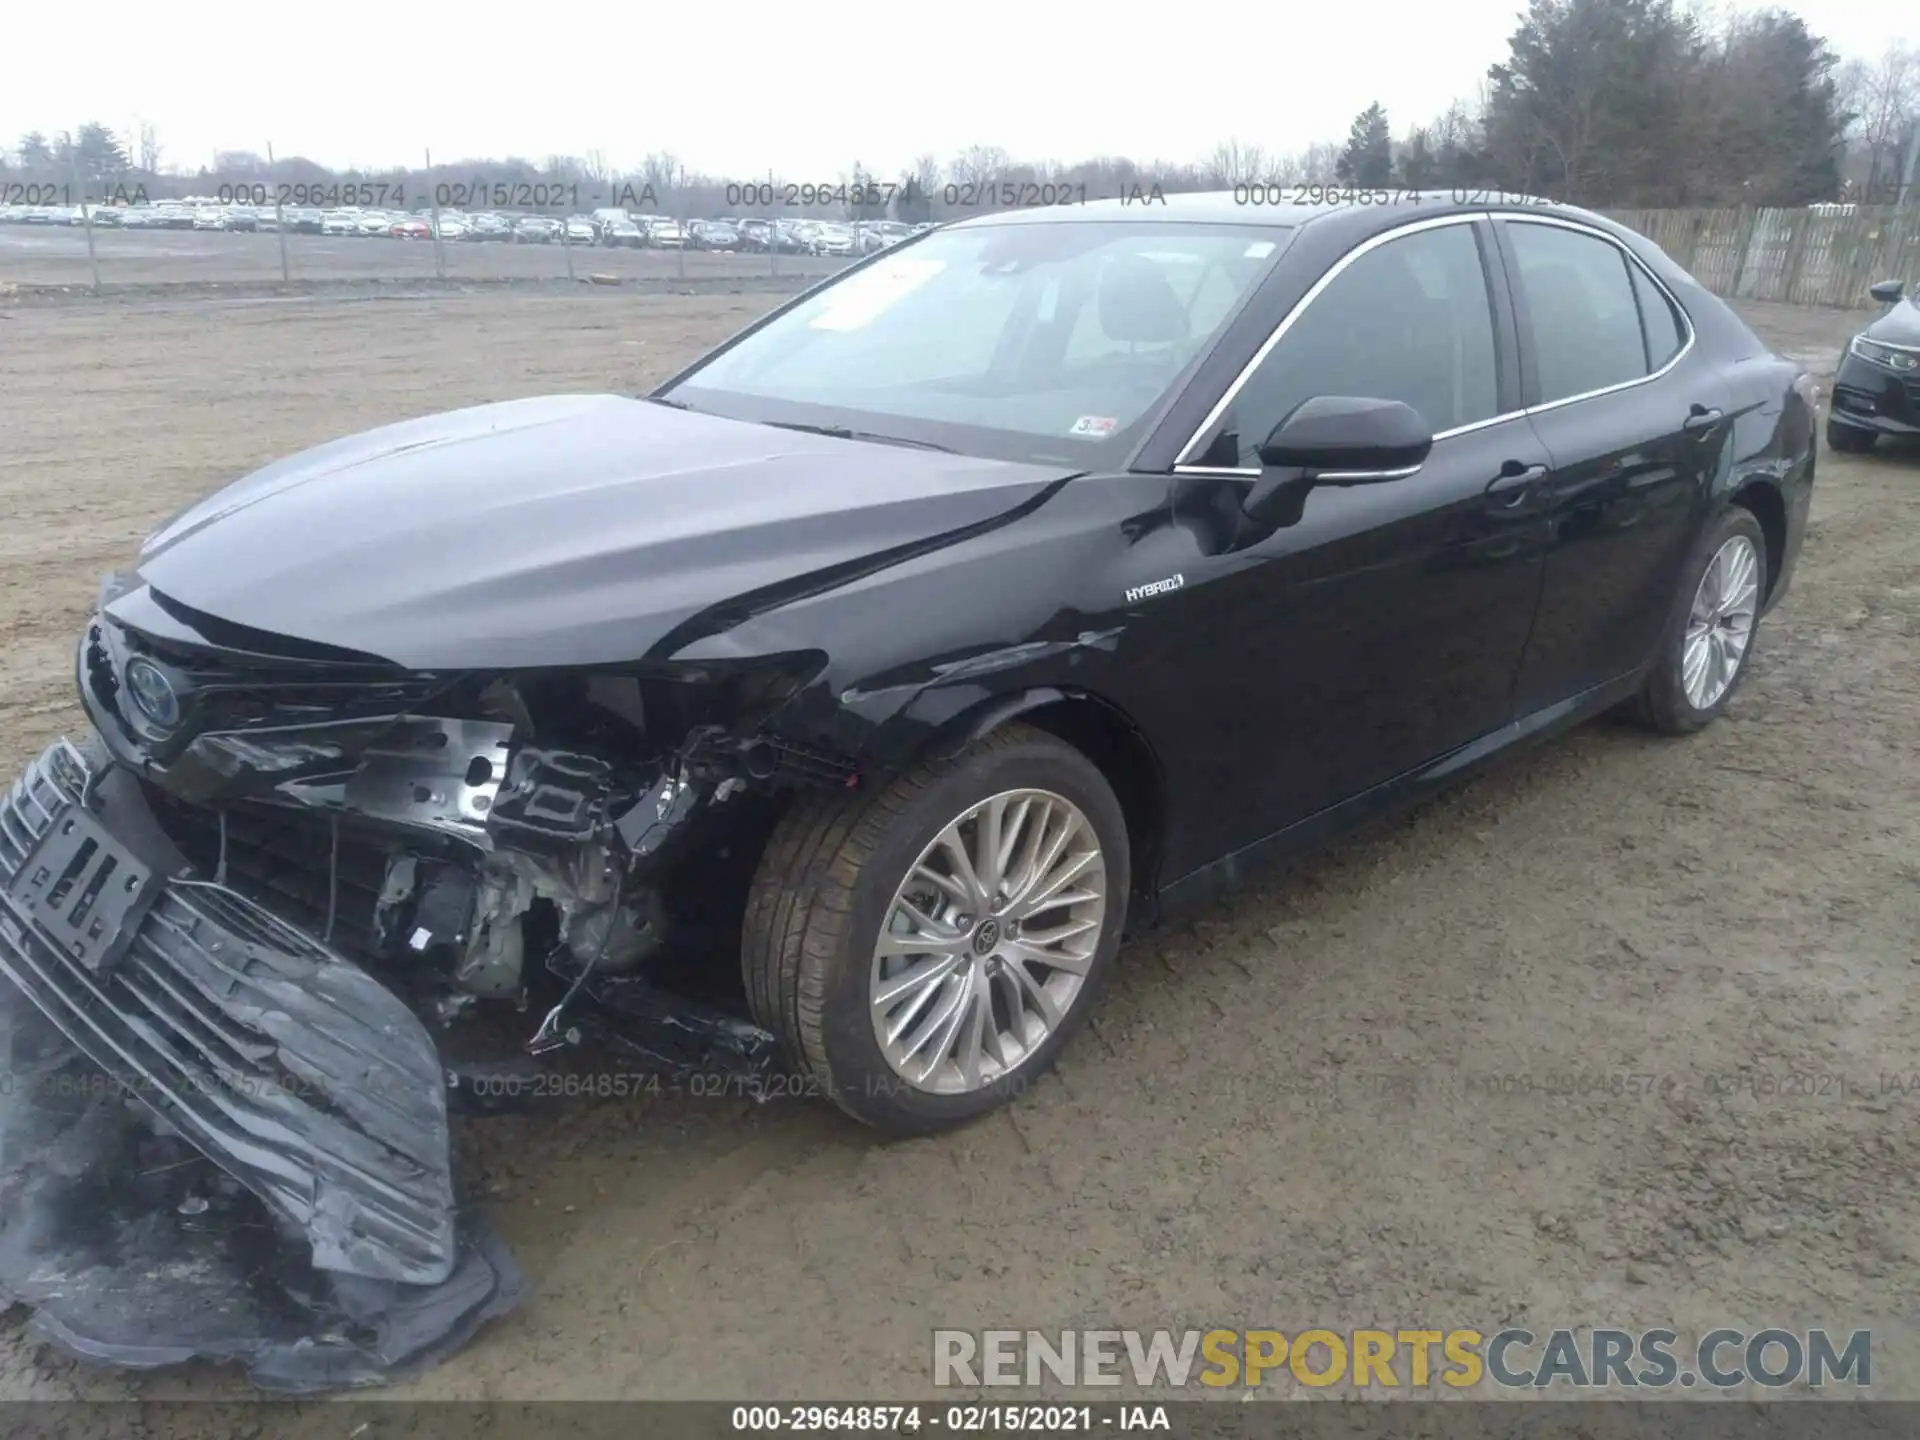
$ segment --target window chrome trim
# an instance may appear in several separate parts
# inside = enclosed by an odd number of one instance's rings
[[[1404,236],[1453,225],[1471,224],[1484,217],[1484,211],[1438,217],[1399,227],[1369,238],[1340,257],[1308,290],[1282,318],[1203,419],[1187,443],[1176,455],[1173,468],[1178,471],[1200,443],[1219,421],[1255,372],[1307,308],[1355,261],[1374,250]]]
[[[1660,370],[1615,385],[1507,412],[1434,434],[1435,442],[1624,390],[1664,377],[1694,349],[1698,333],[1689,313],[1668,286],[1615,237],[1588,224],[1553,217],[1501,212],[1478,211],[1440,217],[1382,232],[1346,253],[1295,303],[1239,373],[1177,455],[1172,473],[1257,478],[1264,472],[1254,467],[1211,467],[1183,463],[1219,421],[1250,378],[1309,305],[1353,262],[1372,250],[1401,237],[1449,225],[1470,224],[1483,219],[1553,226],[1592,236],[1614,247],[1630,265],[1638,268],[1680,316],[1687,335],[1683,344]]]
[[[1618,239],[1592,226],[1553,217],[1518,214],[1494,217],[1515,224],[1536,224],[1569,230],[1596,238],[1610,245],[1652,282],[1683,320],[1686,330],[1685,342],[1664,365],[1644,376],[1528,407],[1521,413],[1532,416],[1590,399],[1619,392],[1660,379],[1670,372],[1690,354],[1697,341],[1697,329],[1688,312],[1662,280],[1656,275]]]

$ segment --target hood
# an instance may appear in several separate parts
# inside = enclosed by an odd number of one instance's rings
[[[384,427],[275,462],[195,505],[153,534],[140,552],[139,579],[180,604],[247,627],[370,654],[415,669],[514,668],[637,660],[703,610],[757,592],[823,583],[819,575],[995,523],[1076,471],[810,435],[609,395],[545,397],[465,409]]]
[[[1898,302],[1862,332],[1866,338],[1888,344],[1909,347],[1920,347],[1920,296],[1913,296]]]

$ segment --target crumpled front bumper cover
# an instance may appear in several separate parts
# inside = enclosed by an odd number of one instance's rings
[[[197,1354],[252,1359],[264,1382],[297,1389],[376,1381],[511,1304],[519,1285],[510,1258],[483,1234],[457,1235],[445,1077],[432,1038],[403,1002],[361,969],[234,891],[199,880],[155,824],[133,775],[115,765],[95,771],[64,741],[33,762],[0,802],[0,969],[8,1038],[0,1135],[0,1292],[40,1307],[40,1327],[78,1352],[140,1365]],[[143,1216],[126,1209],[145,1190],[135,1135],[205,1156],[199,1194],[183,1198],[234,1212],[211,1231],[199,1206]],[[130,1287],[141,1308],[100,1301]],[[95,1217],[88,1225],[48,1223],[62,1212]],[[46,1282],[49,1275],[90,1277],[85,1285]],[[313,1349],[308,1368],[285,1358]]]

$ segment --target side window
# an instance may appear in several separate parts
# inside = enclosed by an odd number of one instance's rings
[[[1478,243],[1471,224],[1456,224],[1419,232],[1383,244],[1350,263],[1300,315],[1236,397],[1230,423],[1238,438],[1238,466],[1258,468],[1257,450],[1278,423],[1302,403],[1317,396],[1342,395],[1399,400],[1419,411],[1437,433],[1491,418],[1499,413],[1493,317]]]
[[[1685,331],[1671,301],[1638,265],[1629,265],[1629,271],[1644,323],[1649,365],[1652,370],[1658,370],[1674,358],[1685,342]]]
[[[1528,312],[1528,339],[1535,361],[1539,387],[1538,403],[1548,403],[1641,378],[1650,372],[1629,263],[1617,246],[1589,234],[1538,223],[1508,223],[1507,231],[1517,263]]]

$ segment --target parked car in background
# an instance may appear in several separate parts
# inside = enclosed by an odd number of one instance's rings
[[[419,216],[408,216],[395,220],[390,224],[387,232],[391,237],[409,240],[427,240],[432,238],[433,230],[429,220]]]
[[[738,227],[741,243],[741,249],[763,253],[770,251],[773,247],[772,239],[773,229],[772,222],[766,219],[748,218],[740,221]]]
[[[437,232],[442,241],[458,241],[466,238],[470,230],[469,222],[464,215],[444,213],[439,218],[437,224]]]
[[[647,239],[650,246],[661,248],[681,249],[686,246],[687,238],[686,233],[680,224],[671,218],[655,217],[650,220],[647,227]]]
[[[395,218],[392,214],[383,210],[366,210],[359,213],[357,228],[357,233],[364,237],[386,236]]]
[[[289,233],[318,234],[323,232],[324,222],[324,213],[315,207],[296,207],[283,211],[285,224]]]
[[[861,254],[874,253],[909,237],[912,232],[908,224],[892,221],[869,221],[862,224],[857,233],[857,251]]]
[[[504,216],[491,212],[485,212],[472,216],[469,239],[476,241],[507,241],[513,237],[513,224]]]
[[[645,243],[645,236],[639,226],[623,214],[615,218],[606,219],[600,226],[600,243],[607,247],[642,248]]]
[[[695,220],[688,225],[687,240],[689,248],[716,251],[733,251],[740,248],[740,236],[738,230],[726,222],[714,220]]]
[[[824,256],[851,256],[854,252],[854,234],[847,226],[824,222],[815,229],[810,244],[813,253]]]
[[[349,236],[357,233],[357,218],[348,211],[336,209],[323,212],[321,216],[320,233],[329,236]]]
[[[1888,280],[1870,286],[1870,296],[1888,307],[1881,316],[1851,339],[1837,367],[1831,393],[1826,434],[1830,448],[1845,453],[1870,452],[1880,436],[1920,441],[1920,292],[1909,296],[1902,281]]]
[[[563,223],[562,236],[565,242],[571,245],[591,245],[598,241],[598,230],[590,218],[584,215],[574,215],[566,218]]]
[[[551,243],[558,239],[561,231],[561,222],[549,216],[530,215],[521,217],[513,226],[513,236],[516,243]]]

